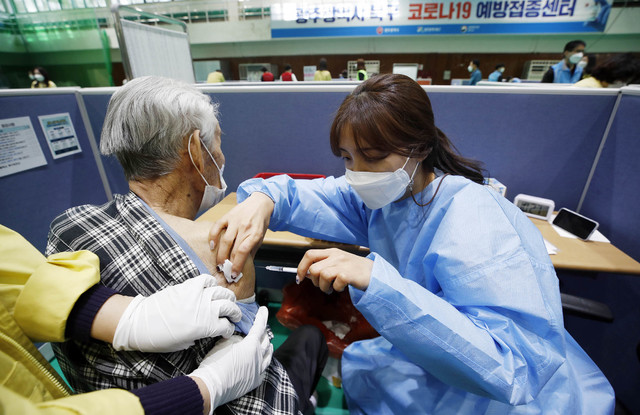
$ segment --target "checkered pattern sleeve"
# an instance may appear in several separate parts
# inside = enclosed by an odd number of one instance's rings
[[[87,205],[69,209],[51,223],[46,251],[48,255],[61,251],[88,250],[93,252],[100,258],[101,284],[125,295],[134,296],[139,294],[147,296],[170,285],[174,285],[198,275],[198,269],[188,256],[144,207],[136,195],[130,193],[124,196],[118,194],[113,201],[101,206]],[[77,393],[109,388],[135,389],[191,373],[198,366],[217,339],[208,338],[197,341],[194,346],[182,351],[170,353],[151,353],[115,351],[111,345],[97,340],[83,341],[71,340],[53,346],[61,367],[69,382]],[[243,414],[298,414],[298,399],[292,384],[283,366],[274,358],[262,384],[251,392],[217,409],[218,413]]]

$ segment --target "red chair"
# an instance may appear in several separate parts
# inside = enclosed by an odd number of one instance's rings
[[[285,327],[292,330],[306,324],[310,324],[319,328],[325,336],[330,356],[337,359],[341,357],[344,350],[348,345],[355,341],[373,338],[379,335],[352,303],[348,290],[326,294],[313,285],[310,280],[306,279],[299,285],[293,283],[284,287],[282,304],[276,315],[277,320]],[[325,323],[333,327],[328,328]]]

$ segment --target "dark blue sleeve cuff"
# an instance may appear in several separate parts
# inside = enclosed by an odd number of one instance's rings
[[[204,402],[197,385],[194,380],[187,376],[182,376],[130,391],[140,399],[145,415],[202,415]]]
[[[96,284],[80,296],[73,308],[67,321],[65,334],[67,338],[71,338],[82,341],[88,341],[90,338],[91,327],[98,311],[111,296],[117,294],[117,292],[100,284]]]

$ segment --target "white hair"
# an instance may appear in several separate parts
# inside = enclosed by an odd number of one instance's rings
[[[217,123],[218,104],[213,104],[209,97],[186,83],[162,77],[149,76],[134,79],[117,90],[110,99],[100,139],[100,149],[102,154],[116,156],[123,168],[127,180],[151,179],[170,173],[175,169],[179,160],[184,138],[196,130],[200,130],[200,137],[206,147],[211,148]]]

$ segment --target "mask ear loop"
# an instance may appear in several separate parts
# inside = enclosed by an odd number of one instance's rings
[[[193,133],[192,133],[189,138],[188,143],[188,152],[192,163],[200,175],[201,177],[205,182],[208,187],[209,185],[209,183],[208,182],[200,171],[195,164],[190,150],[190,146],[191,140],[193,136]],[[214,162],[215,164],[215,159]],[[217,168],[217,163],[216,166]]]
[[[418,167],[422,162],[422,161],[417,163],[411,176],[409,185],[408,186],[409,190],[411,194],[413,198],[413,193],[414,177]],[[431,154],[432,149],[430,149],[423,161]],[[406,162],[405,163],[405,167],[408,162],[409,158],[410,158],[413,151],[413,148]]]
[[[409,185],[408,186],[409,190],[413,196],[412,190],[413,192],[414,178],[414,177],[418,167],[421,163],[422,162],[418,162],[415,167],[410,179]],[[405,164],[406,166],[406,163]]]
[[[446,173],[442,176],[434,193],[430,200],[426,203],[424,204],[418,203],[412,190],[413,184],[414,182],[413,177],[417,168],[421,163],[422,162],[418,162],[414,170],[409,187],[413,201],[419,206],[421,207],[425,207],[431,204],[437,195],[441,185],[445,178],[450,173]],[[431,153],[433,149],[433,148],[428,151],[429,152],[425,158],[425,161]]]
[[[216,161],[215,160],[215,159],[211,153],[208,149],[206,145],[203,145],[203,147],[205,150],[207,152],[214,163],[216,167],[222,176],[222,171],[220,167],[218,166]]]

